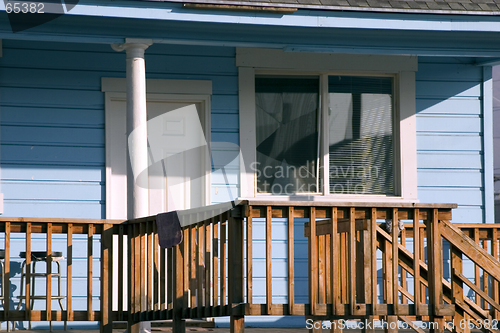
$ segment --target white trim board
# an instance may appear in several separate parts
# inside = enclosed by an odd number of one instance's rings
[[[240,134],[241,151],[245,162],[240,164],[241,190],[240,196],[244,198],[253,198],[257,196],[261,199],[277,200],[278,199],[289,200],[291,197],[260,194],[256,194],[256,177],[249,166],[256,161],[255,96],[255,74],[272,72],[277,74],[288,75],[299,72],[303,74],[330,74],[369,75],[373,73],[389,74],[395,77],[394,83],[395,135],[400,137],[395,145],[396,165],[396,196],[362,195],[344,195],[318,194],[310,196],[308,200],[318,201],[329,200],[334,201],[351,200],[391,201],[418,202],[417,183],[415,77],[418,58],[410,56],[406,57],[357,55],[289,53],[279,50],[245,49],[237,49],[236,61],[239,66],[239,76],[240,92],[239,96]]]
[[[240,48],[236,48],[236,65],[239,67],[251,67],[255,69],[300,71],[321,72],[339,72],[388,73],[397,73],[403,71],[409,71],[414,72],[418,70],[418,56],[371,55],[320,53],[286,52],[280,49]]]

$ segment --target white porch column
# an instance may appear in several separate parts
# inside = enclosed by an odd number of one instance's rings
[[[147,181],[148,156],[147,141],[147,126],[145,126],[147,121],[146,104],[146,85],[145,72],[144,51],[152,44],[152,40],[148,39],[128,39],[127,37],[125,44],[113,45],[113,49],[117,51],[126,50],[127,105],[126,130],[128,139],[133,130],[137,130],[134,134],[134,140],[128,142],[127,161],[127,182],[127,218],[131,219],[148,216],[149,214],[149,199]],[[138,184],[134,177],[133,170],[144,170],[141,176],[142,183]]]
[[[127,148],[127,218],[131,219],[149,216],[148,169],[147,122],[146,95],[146,86],[144,52],[152,44],[152,40],[148,39],[127,39],[124,44],[115,44],[111,47],[116,51],[126,51],[126,69],[127,91],[126,103],[127,113],[126,118]],[[128,333],[147,333],[151,332],[151,326],[150,322],[143,322],[137,323],[129,322]],[[141,172],[141,177],[136,181],[133,170],[136,170],[136,173]],[[133,140],[128,139],[135,129]]]

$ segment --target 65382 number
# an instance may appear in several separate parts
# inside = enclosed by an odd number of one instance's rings
[[[8,2],[6,5],[6,12],[9,13],[33,13],[31,14],[38,13],[44,13],[44,3],[28,2]]]

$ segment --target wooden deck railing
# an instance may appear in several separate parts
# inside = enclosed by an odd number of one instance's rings
[[[28,295],[26,310],[14,311],[7,296],[4,301],[4,311],[0,311],[0,320],[16,321],[27,320],[92,320],[101,321],[101,331],[111,332],[113,321],[128,321],[132,328],[140,321],[173,320],[175,332],[185,332],[185,319],[230,316],[232,332],[243,332],[244,315],[301,315],[315,323],[321,320],[330,320],[333,324],[342,319],[355,319],[369,322],[383,318],[389,331],[398,331],[397,322],[409,325],[415,320],[429,320],[440,325],[438,331],[442,331],[445,320],[469,320],[477,325],[500,318],[500,298],[499,226],[487,224],[454,225],[449,222],[454,205],[440,204],[341,203],[244,201],[228,211],[224,205],[181,211],[183,243],[167,250],[159,247],[155,216],[128,221],[0,218],[0,233],[4,232],[6,249],[4,286],[8,289],[10,282],[10,261],[16,254],[9,253],[11,234],[20,232],[26,235],[26,253],[32,252],[30,239],[33,233],[47,234],[46,251],[52,252],[52,234],[66,234],[67,282],[65,310],[53,310],[50,301],[46,301],[44,310],[30,309]],[[87,310],[73,310],[72,303],[73,237],[79,234],[86,235],[88,251],[87,270]],[[287,295],[285,302],[277,302],[273,297],[273,229],[278,221],[285,224]],[[296,279],[296,227],[303,228],[308,246],[308,302],[299,302],[295,296],[300,286]],[[94,234],[101,236],[100,295],[99,311],[92,308],[93,244]],[[265,272],[256,272],[253,257],[256,238],[264,239]],[[265,278],[265,290],[257,290],[264,296],[265,302],[255,302],[254,275]],[[473,280],[464,265],[467,256],[474,264]],[[264,226],[264,235],[254,235],[256,222]],[[50,273],[45,287],[50,294],[52,286]],[[449,270],[443,259],[448,254],[452,260]],[[390,234],[383,226],[387,221],[393,226]],[[455,332],[468,332],[468,328],[463,329],[455,324]],[[400,220],[406,228],[400,230]]]
[[[111,297],[111,282],[110,269],[112,261],[111,253],[113,238],[113,233],[118,233],[118,228],[123,229],[123,226],[117,226],[124,221],[104,220],[25,218],[9,218],[1,217],[0,222],[0,233],[3,233],[5,245],[5,257],[3,261],[4,273],[4,278],[2,282],[3,300],[3,311],[0,311],[0,321],[101,321],[101,325],[111,325],[111,307],[109,306]],[[54,280],[52,268],[52,251],[59,251],[64,253],[67,269],[63,274],[66,278],[64,298],[64,310],[54,310],[52,306],[52,299],[46,297],[42,311],[32,308],[31,279],[33,260],[32,255],[33,251],[43,251],[49,254],[44,262],[46,263],[45,278],[45,295],[54,295],[52,288]],[[86,272],[84,288],[86,289],[86,309],[74,309],[73,304],[73,272],[74,266],[73,262],[75,250],[73,240],[79,237],[84,237],[86,242]],[[18,242],[22,238],[26,239],[23,249],[25,253],[25,260],[23,265],[26,270],[23,287],[24,293],[23,297],[9,294],[12,282],[11,267],[13,260],[21,261],[20,254],[11,252],[14,236]],[[96,272],[93,265],[94,255],[94,238],[97,234],[101,237],[100,272]],[[43,233],[45,245],[44,249],[32,247],[32,237]],[[53,244],[53,235],[65,235],[65,247],[56,249]],[[104,311],[93,310],[93,297],[99,293],[100,297],[99,309],[107,309]],[[94,290],[92,280],[95,276],[100,277],[101,284],[99,292]],[[19,306],[20,301],[24,309],[15,311]],[[16,299],[17,303],[12,304]],[[19,233],[20,237],[15,237]]]

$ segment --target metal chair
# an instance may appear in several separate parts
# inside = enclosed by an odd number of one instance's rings
[[[38,263],[47,261],[47,251],[34,251],[36,252],[31,252],[32,268],[31,276],[30,309],[33,309],[35,300],[46,300],[48,296],[53,300],[58,300],[61,311],[65,311],[61,300],[65,298],[61,292],[61,268],[60,261],[64,259],[62,252],[52,252],[52,262],[56,263],[57,268],[57,272],[51,272],[52,277],[57,277],[58,287],[58,291],[57,295],[35,295],[35,282],[37,277],[43,277],[47,278],[47,272],[41,273],[36,273],[36,264]],[[20,257],[25,259],[22,265],[21,274],[20,295],[17,310],[20,310],[22,302],[26,297],[23,292],[24,282],[25,276],[27,275],[26,268],[26,252],[20,252]],[[50,321],[50,326],[52,330],[52,321]],[[31,321],[30,323],[30,329],[31,327]],[[3,287],[2,292],[3,294]],[[66,321],[65,326],[66,328]]]

